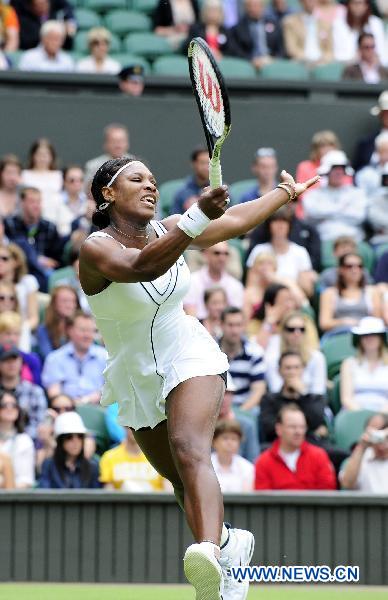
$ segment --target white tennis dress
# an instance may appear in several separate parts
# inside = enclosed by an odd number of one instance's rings
[[[228,369],[227,357],[197,319],[185,314],[182,301],[188,290],[190,281],[190,272],[182,256],[163,276],[149,282],[125,283],[112,283],[104,290],[87,298],[108,352],[108,362],[104,372],[105,382],[101,399],[103,407],[118,401],[119,409],[118,423],[137,429],[144,427],[154,427],[166,418],[165,401],[169,393],[181,382],[196,376],[220,374]],[[150,221],[158,237],[167,232],[159,222]],[[88,237],[113,237],[103,232],[95,232]]]

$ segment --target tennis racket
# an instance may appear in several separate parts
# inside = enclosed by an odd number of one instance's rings
[[[231,115],[228,95],[224,80],[213,55],[207,43],[202,38],[196,37],[189,43],[188,53],[189,71],[194,95],[197,103],[204,130],[210,158],[209,169],[210,188],[215,188],[222,185],[222,174],[220,156],[223,144],[231,129]]]

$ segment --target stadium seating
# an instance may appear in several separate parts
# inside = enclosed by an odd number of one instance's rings
[[[367,419],[375,413],[373,411],[365,410],[358,411],[342,411],[336,415],[334,423],[334,431],[335,441],[338,446],[346,450],[350,450],[353,445],[358,441],[364,429]]]
[[[153,65],[153,73],[158,75],[162,75],[176,77],[189,77],[188,63],[186,58],[182,56],[174,55],[172,56],[162,56],[156,59]]]
[[[141,54],[150,60],[154,60],[161,55],[166,54],[171,54],[173,51],[167,40],[150,32],[140,32],[138,33],[131,33],[126,36],[124,42],[124,49],[131,53]]]
[[[159,186],[159,208],[161,216],[164,217],[168,216],[170,213],[170,209],[172,205],[176,192],[183,186],[185,179],[173,179],[175,180],[170,180],[163,183]]]
[[[342,63],[337,62],[333,62],[325,65],[319,65],[312,69],[311,74],[312,79],[319,80],[339,81],[341,78],[344,67]]]
[[[101,25],[101,18],[95,11],[85,8],[77,8],[75,12],[76,19],[79,30],[88,30],[94,27],[97,27]]]
[[[94,436],[97,448],[97,453],[101,455],[104,452],[110,448],[110,439],[106,424],[104,410],[97,406],[89,404],[84,405],[78,405],[76,410],[81,417],[87,430]]]
[[[103,13],[115,9],[127,9],[127,0],[84,0],[84,6],[100,13]]]
[[[339,373],[341,364],[344,359],[355,354],[355,350],[352,344],[352,337],[351,333],[341,333],[343,334],[334,335],[321,342],[321,349],[326,359],[329,379],[332,379]]]
[[[129,0],[129,6],[134,10],[142,11],[143,12],[149,14],[151,14],[155,8],[158,3],[158,0]]]
[[[256,185],[257,185],[257,180],[252,178],[251,179],[247,179],[235,182],[229,185],[229,190],[231,202],[233,204],[237,204],[244,193],[248,191]]]
[[[142,66],[145,74],[149,74],[151,70],[150,64],[148,62],[144,57],[137,55],[126,53],[119,53],[117,54],[112,54],[112,58],[120,63],[121,67],[131,66],[129,65],[137,64]]]
[[[256,77],[256,71],[252,64],[248,61],[242,59],[230,57],[225,57],[219,62],[219,66],[222,73],[226,78],[255,79]]]
[[[150,31],[152,26],[151,19],[146,15],[140,12],[120,10],[115,10],[108,13],[105,18],[105,26],[113,33],[121,37],[129,33],[134,32]]]
[[[305,80],[309,78],[309,71],[303,64],[296,61],[281,59],[277,59],[262,68],[259,73],[260,78],[264,79],[299,80]]]

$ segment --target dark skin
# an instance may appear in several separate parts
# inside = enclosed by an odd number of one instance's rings
[[[166,399],[167,419],[152,430],[147,428],[134,432],[135,438],[152,465],[173,484],[178,500],[184,507],[189,525],[197,542],[209,540],[219,545],[223,520],[223,505],[221,491],[210,460],[211,447],[215,425],[224,393],[224,384],[219,375],[191,378],[175,387]],[[167,272],[189,246],[193,246],[193,240],[176,225],[181,216],[175,215],[161,221],[169,233],[158,238],[150,225],[146,232],[138,230],[147,226],[154,217],[158,193],[154,176],[142,162],[134,161],[117,177],[112,187],[102,189],[103,197],[111,203],[109,209],[110,224],[104,231],[114,238],[90,238],[83,244],[80,255],[80,279],[83,290],[88,295],[97,294],[114,282],[127,283],[153,280]],[[206,188],[198,200],[199,207],[212,221],[203,233],[194,240],[195,247],[204,248],[246,233],[288,201],[288,195],[283,189],[276,189],[260,199],[230,208],[226,213],[228,193],[226,185],[213,190]],[[303,184],[295,184],[296,193],[302,193],[316,182],[315,178]],[[283,172],[282,181],[294,183],[291,176]],[[145,236],[149,231],[149,238],[128,236]]]

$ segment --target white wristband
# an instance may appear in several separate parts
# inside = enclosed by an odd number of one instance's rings
[[[189,237],[194,238],[200,235],[206,228],[209,224],[211,220],[207,217],[199,207],[197,203],[194,203],[181,217],[177,224],[177,226],[189,236]]]

